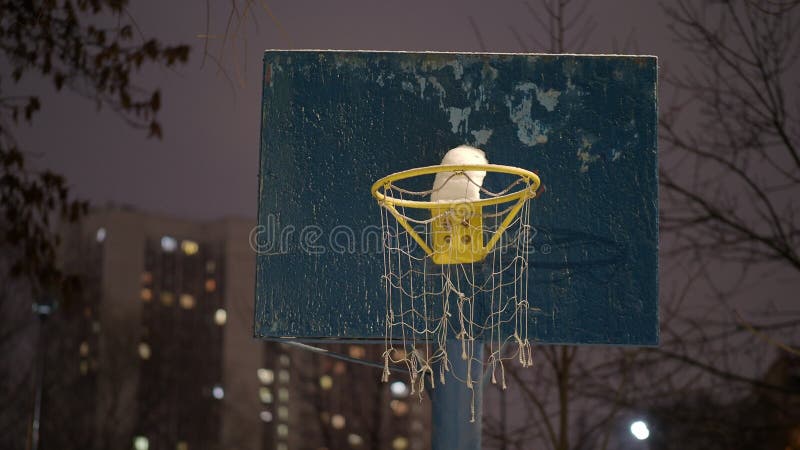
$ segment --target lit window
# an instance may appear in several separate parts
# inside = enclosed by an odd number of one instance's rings
[[[176,445],[176,450],[188,450],[189,448],[189,444],[184,441],[179,441]]]
[[[354,433],[350,433],[348,436],[348,443],[353,447],[357,447],[362,445],[363,443],[363,438],[359,435]]]
[[[392,448],[395,450],[404,450],[408,448],[409,443],[407,438],[402,436],[398,436],[393,439],[392,444]]]
[[[257,371],[257,375],[261,383],[268,385],[273,383],[274,379],[274,373],[271,369],[259,368]]]
[[[279,420],[286,421],[290,420],[289,419],[289,410],[287,406],[279,406],[277,409],[278,416]]]
[[[219,400],[224,398],[224,391],[223,387],[219,385],[215,385],[212,389],[212,395],[215,399]]]
[[[262,421],[268,423],[272,422],[273,418],[273,416],[271,412],[266,410],[264,410],[260,412],[259,416]]]
[[[215,272],[216,268],[216,262],[212,260],[210,260],[206,262],[205,269],[207,273],[211,274]]]
[[[89,344],[85,341],[84,341],[80,344],[79,349],[79,354],[84,357],[88,356],[89,352]]]
[[[283,354],[279,356],[279,361],[282,366],[287,367],[290,365],[290,357],[287,355]]]
[[[271,404],[273,401],[273,397],[271,392],[269,388],[265,387],[261,387],[259,390],[259,397],[261,402],[267,404]]]
[[[278,378],[281,383],[288,383],[290,380],[290,374],[288,370],[280,370],[278,374]]]
[[[95,237],[97,242],[99,243],[103,243],[106,238],[107,234],[107,232],[105,228],[101,227],[97,229]]]
[[[276,428],[276,429],[278,436],[284,438],[288,436],[289,428],[287,424],[279,424]]]
[[[166,306],[170,306],[174,303],[175,297],[173,293],[167,291],[163,291],[162,293],[161,291],[160,297],[162,304]]]
[[[400,381],[396,381],[390,384],[390,389],[391,392],[394,398],[405,398],[409,393],[408,386],[404,382]]]
[[[149,345],[145,342],[141,342],[138,346],[138,353],[141,359],[146,360],[150,359],[151,355],[151,349]]]
[[[135,450],[148,450],[149,448],[149,441],[146,437],[142,436],[137,436],[134,438],[133,445]]]
[[[207,279],[205,282],[205,290],[210,293],[215,291],[217,286],[216,285],[216,281],[213,279]]]
[[[406,415],[409,411],[409,407],[407,403],[403,401],[399,400],[392,400],[390,403],[390,407],[395,415],[399,417]]]
[[[289,392],[287,388],[282,388],[278,389],[278,400],[282,402],[288,402],[289,396]]]
[[[181,249],[185,254],[189,256],[194,255],[199,251],[199,246],[197,242],[189,240],[183,240],[181,243]]]
[[[221,326],[225,325],[227,320],[227,314],[225,309],[220,308],[215,311],[214,317],[214,321],[216,325]]]
[[[350,357],[358,359],[362,359],[365,357],[366,353],[364,347],[360,346],[352,345],[351,347],[350,345],[348,352]]]
[[[337,361],[333,366],[333,370],[334,374],[341,375],[345,373],[346,373],[346,367],[345,363],[341,361]]]
[[[168,236],[163,236],[160,242],[162,250],[166,252],[170,253],[175,251],[177,247],[177,242],[175,238]]]
[[[333,380],[331,376],[327,375],[322,375],[324,376],[320,377],[319,382],[320,387],[324,390],[329,390],[332,388],[333,384]]]
[[[276,445],[276,450],[288,450],[288,446],[286,443],[280,442]]]
[[[87,374],[89,369],[89,365],[87,361],[86,360],[82,360],[80,363],[80,372],[82,375],[86,375]]]
[[[151,272],[147,271],[144,271],[141,276],[141,280],[142,284],[148,285],[148,284],[152,283],[153,277]]]
[[[334,414],[331,418],[331,426],[335,429],[342,429],[346,426],[346,421],[344,416],[340,414]]]
[[[152,300],[153,294],[152,290],[149,288],[143,288],[142,290],[141,288],[140,296],[143,301],[148,302]]]
[[[195,299],[192,295],[188,294],[181,294],[180,298],[179,299],[180,306],[185,309],[190,309],[194,308],[195,304]]]

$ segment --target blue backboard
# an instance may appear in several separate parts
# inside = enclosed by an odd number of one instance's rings
[[[374,181],[396,171],[438,164],[447,150],[465,143],[485,149],[490,162],[537,171],[547,191],[531,202],[531,223],[535,231],[529,263],[530,302],[539,309],[529,317],[529,334],[535,343],[653,345],[658,343],[657,58],[644,56],[304,51],[266,51],[264,61],[259,184],[258,228],[251,237],[257,256],[255,335],[261,338],[293,338],[299,340],[382,340],[386,329],[379,208],[368,190]]]

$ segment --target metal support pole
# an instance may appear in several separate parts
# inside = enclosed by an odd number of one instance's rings
[[[448,355],[452,355],[451,364],[451,371],[447,372],[445,384],[437,383],[434,389],[429,389],[432,406],[432,450],[481,450],[481,443],[483,376],[482,366],[473,360],[472,370],[473,390],[469,389],[466,385],[454,377],[453,372],[461,379],[466,379],[468,361],[462,360],[460,356],[462,352],[460,341],[454,339],[446,341]],[[483,345],[475,342],[474,353],[474,360],[483,361]],[[475,421],[470,423],[472,417],[471,410],[474,395]]]

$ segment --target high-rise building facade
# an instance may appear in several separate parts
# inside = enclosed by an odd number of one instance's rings
[[[337,352],[352,359],[380,360],[381,345],[329,345],[327,356],[285,344],[255,340],[252,336],[255,254],[249,243],[253,222],[242,219],[226,219],[208,222],[188,221],[126,209],[112,208],[94,211],[71,232],[64,248],[65,264],[85,274],[86,309],[79,339],[72,339],[77,347],[79,372],[88,382],[93,414],[93,446],[97,448],[132,448],[136,450],[255,449],[370,449],[417,450],[429,447],[429,402],[410,395],[403,376],[394,376],[394,384],[380,383],[380,370],[328,356]]]

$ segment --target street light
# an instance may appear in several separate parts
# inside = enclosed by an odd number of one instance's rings
[[[630,425],[630,431],[636,439],[641,440],[646,440],[650,436],[650,432],[648,427],[646,423],[641,420],[637,420]]]

